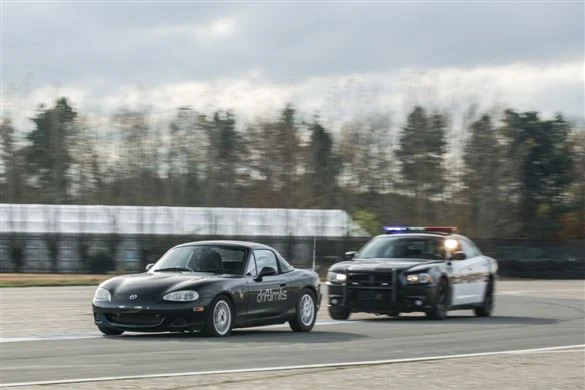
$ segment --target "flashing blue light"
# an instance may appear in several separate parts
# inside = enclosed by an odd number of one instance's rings
[[[384,226],[383,229],[385,232],[390,233],[395,232],[408,231],[409,229],[408,227],[390,226]]]
[[[408,232],[417,231],[424,232],[422,231],[436,232],[453,233],[457,231],[457,227],[439,226],[412,227],[410,226],[384,226],[383,231],[388,234],[396,233],[401,232]]]

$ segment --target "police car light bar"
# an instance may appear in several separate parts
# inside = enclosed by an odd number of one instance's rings
[[[406,232],[435,232],[454,233],[457,231],[457,227],[447,226],[426,226],[422,227],[402,226],[384,226],[383,228],[384,232],[388,234]]]

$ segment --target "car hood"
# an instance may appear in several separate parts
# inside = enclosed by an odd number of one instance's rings
[[[396,269],[406,269],[414,267],[427,265],[428,264],[441,263],[444,261],[426,260],[400,259],[355,259],[357,260],[339,262],[330,267],[330,271],[338,272],[347,271],[370,272],[380,272],[387,271],[389,272]]]
[[[145,273],[121,276],[110,279],[102,284],[101,287],[108,289],[112,296],[112,302],[128,301],[131,294],[138,296],[133,299],[133,303],[139,303],[147,301],[151,302],[161,299],[163,295],[169,292],[187,289],[197,289],[202,287],[210,281],[231,278],[231,276],[225,275],[218,275],[203,273],[180,273],[176,272],[170,273]]]

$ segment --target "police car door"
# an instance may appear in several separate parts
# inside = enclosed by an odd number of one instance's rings
[[[248,277],[249,294],[248,295],[248,317],[251,319],[257,319],[275,317],[286,312],[289,298],[288,295],[288,277],[280,273],[276,256],[271,250],[265,249],[259,249],[253,251],[250,261],[255,261],[256,266],[255,273]],[[276,270],[276,274],[264,276],[260,279],[257,276],[264,267],[271,267]]]
[[[467,282],[466,284],[467,262],[461,258],[461,255],[456,252],[450,262],[451,280],[451,306],[457,306],[465,304],[469,299],[469,290]],[[458,252],[462,252],[459,249]]]
[[[458,238],[459,246],[451,262],[452,278],[452,297],[451,304],[454,306],[465,305],[481,301],[483,298],[483,293],[481,290],[481,283],[478,282],[479,275],[482,274],[482,270],[483,258],[476,253],[468,242],[463,237]]]
[[[475,246],[472,242],[465,238],[461,238],[461,245],[468,258],[467,260],[468,264],[467,268],[469,272],[467,276],[468,280],[468,294],[470,297],[468,303],[477,303],[483,301],[487,285],[487,281],[489,277],[489,264],[487,260]]]

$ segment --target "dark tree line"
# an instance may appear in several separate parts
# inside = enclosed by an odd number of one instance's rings
[[[172,119],[164,123],[154,120],[150,108],[122,109],[113,114],[106,126],[98,126],[72,106],[66,98],[61,98],[50,107],[41,105],[32,119],[33,129],[26,134],[14,128],[9,118],[3,118],[0,129],[0,189],[4,203],[48,203],[239,207],[314,208],[343,208],[375,233],[381,224],[456,224],[468,235],[485,238],[506,237],[573,239],[585,239],[585,135],[560,115],[550,120],[543,120],[538,113],[507,110],[500,115],[486,113],[473,117],[457,136],[464,138],[463,147],[453,148],[450,138],[454,137],[449,113],[414,107],[407,115],[401,128],[393,125],[389,117],[381,114],[354,118],[333,132],[316,117],[304,122],[292,105],[287,105],[275,117],[242,124],[232,111],[218,111],[209,117],[189,107],[178,108]]]

